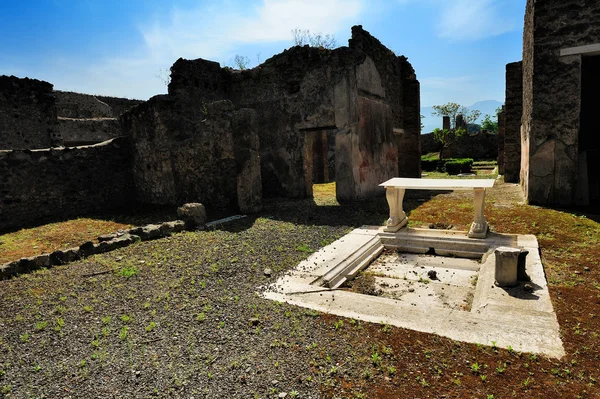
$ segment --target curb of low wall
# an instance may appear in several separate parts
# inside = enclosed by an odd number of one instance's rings
[[[78,247],[58,250],[48,254],[44,254],[23,258],[1,265],[0,266],[0,280],[5,280],[17,275],[31,272],[43,268],[49,268],[55,266],[62,265],[97,254],[108,252],[120,248],[126,247],[137,242],[151,240],[168,236],[186,230],[186,225],[184,221],[179,220],[157,224],[150,224],[131,228],[131,229],[110,234],[104,235],[98,237],[98,243],[94,243],[90,241],[83,243]],[[187,230],[196,230],[194,228]]]

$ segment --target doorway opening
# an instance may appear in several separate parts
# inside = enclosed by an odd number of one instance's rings
[[[329,196],[332,192],[335,200],[335,141],[337,129],[335,127],[314,129],[305,131],[304,154],[304,168],[307,196],[317,197]]]

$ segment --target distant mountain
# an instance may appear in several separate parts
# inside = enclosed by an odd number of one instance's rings
[[[442,117],[432,116],[433,107],[429,106],[421,107],[421,113],[424,117],[422,120],[424,127],[422,131],[423,134],[432,132],[436,128],[442,128]],[[486,100],[477,102],[467,107],[470,110],[476,109],[481,111],[481,117],[475,122],[480,124],[485,115],[488,114],[493,117],[495,116],[495,112],[497,108],[502,106],[503,103],[495,100]]]

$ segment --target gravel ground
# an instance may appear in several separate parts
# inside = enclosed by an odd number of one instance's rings
[[[347,352],[330,353],[325,345],[328,328],[315,312],[261,299],[257,294],[259,287],[274,281],[281,272],[293,267],[311,252],[335,240],[356,225],[369,221],[362,206],[354,207],[350,217],[346,208],[319,209],[306,200],[284,203],[272,202],[265,216],[249,218],[227,225],[225,230],[184,233],[89,258],[83,261],[1,282],[0,321],[0,386],[7,397],[98,397],[201,397],[220,398],[275,397],[320,397],[321,386],[336,374],[328,370],[346,359]],[[385,218],[386,206],[380,199],[380,212],[370,213],[380,224]]]
[[[6,281],[0,281],[0,397],[13,398],[318,398],[413,398],[598,397],[599,328],[597,313],[599,303],[593,283],[556,285],[551,290],[569,355],[560,361],[488,347],[455,342],[439,336],[341,318],[259,298],[259,287],[275,281],[282,272],[294,267],[310,253],[363,224],[383,224],[388,210],[384,197],[372,201],[344,206],[316,206],[310,201],[271,201],[262,214],[226,225],[219,230],[181,233],[165,239],[140,243],[110,253]],[[454,214],[470,219],[472,199],[458,197],[447,212],[435,217],[459,226]],[[503,222],[500,217],[521,208],[502,208],[491,194],[489,211],[502,230],[518,219]],[[578,232],[589,232],[589,243],[597,243],[599,227],[582,220]],[[423,203],[427,193],[407,193],[406,211]],[[599,278],[597,268],[588,275],[575,275],[577,279]],[[427,223],[426,213],[416,211],[415,219]],[[546,229],[538,234],[558,234],[560,227]],[[523,208],[522,220],[535,208]]]

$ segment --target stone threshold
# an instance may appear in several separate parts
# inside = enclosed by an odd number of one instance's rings
[[[565,354],[559,334],[559,326],[551,302],[535,236],[488,233],[487,239],[468,239],[465,232],[446,230],[416,229],[403,229],[395,233],[385,232],[383,227],[365,226],[350,233],[316,252],[292,270],[262,290],[262,297],[341,316],[377,323],[384,323],[413,330],[441,335],[455,340],[512,349],[521,352],[537,353],[560,359]],[[363,270],[384,250],[397,250],[401,253],[432,254],[448,257],[448,263],[457,258],[480,259],[476,285],[470,311],[433,306],[424,298],[421,302],[407,301],[357,293],[339,287]],[[526,262],[526,272],[531,280],[510,288],[502,288],[495,285],[495,261],[494,250],[503,245],[529,250]]]

